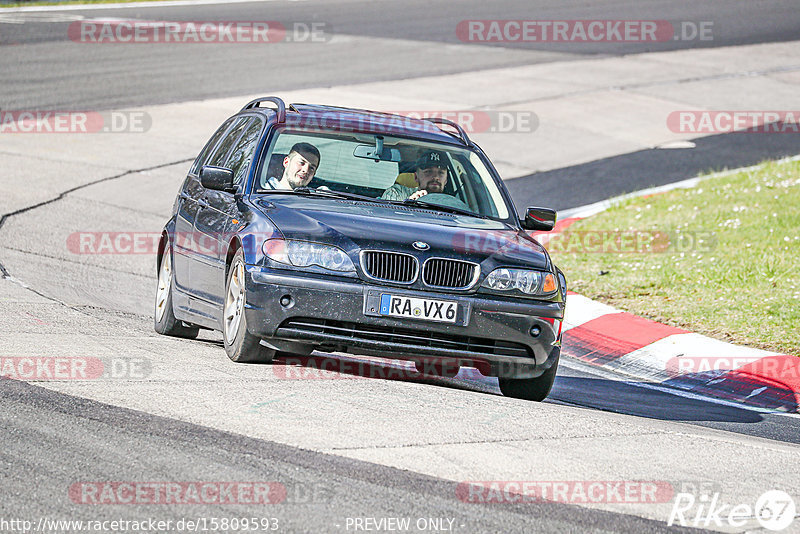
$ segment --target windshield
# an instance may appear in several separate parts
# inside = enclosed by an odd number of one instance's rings
[[[289,131],[278,132],[263,157],[253,190],[255,194],[273,194],[283,192],[323,193],[328,196],[338,193],[356,198],[388,202],[419,202],[427,207],[436,206],[482,217],[505,219],[509,218],[509,210],[489,171],[476,153],[466,148],[368,133],[328,133]]]

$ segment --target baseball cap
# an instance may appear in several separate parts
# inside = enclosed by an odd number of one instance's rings
[[[431,150],[426,152],[417,160],[416,169],[424,169],[437,166],[446,169],[447,167],[447,160],[446,155],[442,152],[434,150]]]

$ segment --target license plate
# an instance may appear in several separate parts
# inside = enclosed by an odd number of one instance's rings
[[[381,294],[380,303],[380,315],[386,316],[401,317],[440,322],[455,323],[457,316],[457,302],[428,299],[387,294]]]

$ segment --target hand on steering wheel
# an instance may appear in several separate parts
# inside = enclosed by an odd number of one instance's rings
[[[423,196],[424,196],[428,194],[427,190],[418,190],[411,194],[408,198],[408,200],[416,200]]]

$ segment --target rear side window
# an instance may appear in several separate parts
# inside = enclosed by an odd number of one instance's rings
[[[252,157],[259,139],[263,124],[261,119],[256,118],[252,118],[228,157],[225,166],[233,171],[234,175],[234,184],[240,186],[249,169]]]
[[[196,159],[191,171],[192,174],[198,174],[201,167],[204,165],[207,158],[229,126],[233,123],[234,119],[232,118],[226,121],[214,134],[208,142],[200,154]]]
[[[250,122],[251,118],[249,117],[239,117],[232,127],[218,145],[205,165],[218,166],[224,166],[224,163],[233,145],[238,139],[246,125]]]

